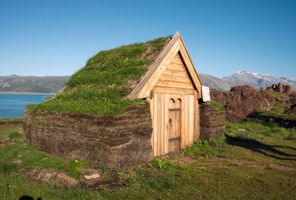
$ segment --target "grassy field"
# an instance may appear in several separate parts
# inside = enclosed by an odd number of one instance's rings
[[[76,160],[66,162],[55,156],[38,151],[32,146],[23,142],[22,128],[5,125],[0,126],[0,140],[5,142],[0,142],[0,199],[17,199],[22,195],[27,194],[36,198],[41,197],[45,199],[249,199],[295,199],[296,195],[296,130],[281,128],[272,124],[265,125],[259,121],[250,120],[242,122],[227,122],[226,134],[212,142],[199,141],[186,149],[179,155],[166,160],[157,158],[148,163],[138,166],[134,172],[110,171],[101,166],[97,166],[98,171],[103,175],[103,179],[117,179],[115,186],[104,185],[94,190],[80,187],[66,187],[55,181],[41,182],[28,175],[27,171],[46,169],[56,171],[62,171],[78,180],[82,180],[82,170],[90,166],[87,162]]]

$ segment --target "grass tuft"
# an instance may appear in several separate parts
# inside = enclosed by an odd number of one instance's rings
[[[173,163],[166,159],[156,158],[155,158],[149,162],[148,165],[155,168],[163,170],[176,169],[180,167],[180,166],[174,163]]]

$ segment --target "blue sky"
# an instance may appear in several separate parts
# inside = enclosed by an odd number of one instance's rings
[[[243,0],[165,1],[145,1],[119,0],[115,1],[93,0],[0,0],[0,75],[16,74],[27,75],[70,75],[82,67],[90,57],[99,51],[130,43],[145,41],[162,36],[173,34],[177,31],[181,32],[193,61],[198,72],[205,73],[221,77],[243,69],[252,72],[267,73],[279,76],[296,77],[296,0]]]

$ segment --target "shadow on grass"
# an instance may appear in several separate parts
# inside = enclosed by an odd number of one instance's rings
[[[251,138],[242,137],[238,136],[233,136],[226,134],[225,133],[226,141],[227,143],[233,145],[245,148],[255,152],[260,153],[266,156],[281,160],[292,160],[296,161],[296,154],[293,154],[287,153],[277,149],[278,148],[289,149],[295,151],[296,151],[296,148],[286,146],[276,145],[268,145]]]

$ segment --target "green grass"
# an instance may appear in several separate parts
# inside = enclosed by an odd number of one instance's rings
[[[6,126],[6,124],[4,125],[0,125],[1,126],[0,133],[0,140],[3,139],[9,138],[9,135],[15,133],[20,133],[22,129],[21,127],[13,126],[12,126],[8,124]]]
[[[131,91],[132,85],[134,85],[147,70],[149,65],[154,61],[167,42],[168,37],[156,39],[145,43],[138,43],[100,52],[93,57],[87,62],[86,66],[74,74],[70,79],[63,92],[39,105],[32,105],[28,107],[34,110],[43,109],[58,112],[89,113],[96,115],[116,115],[124,113],[128,106],[139,105],[145,104],[145,101],[131,101],[126,98]]]
[[[0,126],[0,137],[5,138],[10,138],[11,143],[5,146],[0,146],[0,199],[16,199],[24,194],[28,194],[36,198],[40,196],[44,199],[294,199],[296,195],[296,130],[283,128],[273,124],[265,124],[260,121],[248,120],[241,122],[226,122],[226,135],[218,138],[211,142],[199,141],[187,148],[178,156],[168,159],[156,158],[149,162],[137,167],[133,172],[116,172],[122,186],[113,188],[101,187],[100,191],[71,187],[66,187],[54,182],[43,183],[32,180],[22,173],[22,169],[51,169],[64,172],[73,177],[81,179],[82,170],[88,167],[88,163],[81,161],[77,163],[73,161],[66,162],[55,156],[44,153],[25,143],[22,139],[22,129],[11,126]],[[23,161],[17,165],[11,163],[15,158]],[[110,173],[105,168],[105,174]]]
[[[281,127],[274,123],[265,123],[259,120],[252,120],[248,119],[241,122],[235,122],[227,121],[225,135],[209,142],[201,140],[198,141],[194,144],[183,151],[184,156],[197,157],[203,156],[211,158],[212,157],[224,157],[232,159],[242,159],[251,160],[265,164],[275,163],[280,164],[285,164],[295,166],[296,162],[296,129],[289,129]],[[294,158],[291,161],[290,158]]]
[[[280,127],[276,124],[270,123],[264,123],[258,120],[247,120],[240,123],[238,122],[227,122],[226,140],[229,147],[226,151],[220,153],[220,156],[236,159],[241,159],[242,155],[246,160],[252,160],[256,162],[259,162],[264,165],[275,164],[281,164],[289,166],[295,167],[296,161],[296,129],[289,129]]]

